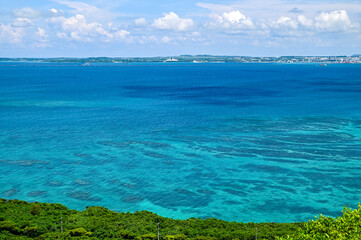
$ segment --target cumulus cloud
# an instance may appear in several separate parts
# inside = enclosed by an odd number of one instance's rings
[[[303,15],[300,15],[296,18],[284,17],[284,16],[275,21],[273,21],[267,25],[268,28],[273,30],[292,31],[308,31],[316,33],[319,32],[349,32],[359,30],[359,25],[352,23],[346,11],[344,10],[339,10],[341,11],[323,12],[313,18],[308,18]]]
[[[247,17],[239,11],[238,10],[236,11],[226,12],[221,15],[215,14],[211,16],[216,20],[215,25],[227,29],[254,29],[255,25],[251,19],[252,18]]]
[[[48,10],[46,14],[46,17],[57,17],[65,15],[63,14],[65,13],[61,10],[55,9],[56,8],[52,8]]]
[[[0,24],[0,42],[8,44],[9,43],[20,43],[22,40],[24,33],[22,28],[15,28],[10,25],[10,24],[5,25],[1,23]]]
[[[304,39],[314,37],[327,32],[330,33],[345,33],[360,32],[361,28],[359,23],[352,22],[346,10],[333,11],[329,12],[322,12],[317,14],[312,17],[303,15],[297,15],[292,17],[288,16],[283,16],[275,18],[266,19],[258,18],[254,20],[237,10],[220,13],[211,13],[209,23],[205,25],[210,30],[219,30],[228,33],[236,34],[240,33],[252,39],[262,39],[270,37],[292,37],[300,39]],[[299,9],[293,9],[293,12],[300,12]]]
[[[27,7],[12,11],[12,18],[3,18],[5,22],[0,25],[0,42],[10,43],[15,42],[19,46],[29,46],[33,43],[48,43],[54,46],[65,41],[59,41],[59,38],[70,41],[75,45],[79,42],[92,42],[97,43],[112,42],[130,42],[140,44],[160,44],[164,43],[177,44],[187,41],[203,41],[213,45],[218,41],[259,42],[263,44],[266,41],[277,42],[279,37],[294,41],[308,41],[312,42],[318,39],[331,39],[331,35],[338,39],[344,39],[361,34],[361,28],[357,18],[356,10],[350,10],[351,6],[347,7],[325,7],[313,6],[312,8],[300,3],[296,5],[281,4],[280,9],[276,8],[280,4],[272,4],[273,9],[263,7],[263,4],[270,4],[265,0],[255,0],[257,4],[246,4],[242,1],[237,1],[229,5],[224,5],[209,3],[197,3],[198,6],[203,8],[202,12],[210,15],[197,15],[197,19],[202,19],[197,23],[190,17],[181,17],[174,12],[168,12],[161,16],[150,19],[127,16],[121,19],[114,17],[121,15],[112,13],[113,10],[105,9],[104,4],[101,9],[83,2],[68,0],[52,0],[63,5],[62,6],[40,11]],[[133,28],[132,33],[122,28]],[[288,0],[274,0],[278,2],[283,2]],[[242,37],[234,35],[242,33]],[[250,3],[252,0],[244,0]],[[334,9],[346,9],[336,11]]]
[[[335,11],[327,13],[328,12],[323,12],[318,16],[315,19],[315,26],[317,30],[324,32],[336,32],[347,31],[351,30],[356,27],[354,24],[352,24],[346,11],[345,10],[341,10],[339,11]]]
[[[172,12],[164,14],[164,17],[156,19],[153,23],[152,26],[159,29],[165,29],[177,31],[186,31],[192,28],[194,24],[194,23],[192,19],[184,19],[179,17],[176,13]]]
[[[301,1],[279,0],[243,0],[241,1],[219,1],[218,0],[219,4],[209,3],[214,1],[200,2],[196,3],[197,6],[210,11],[214,13],[222,14],[224,12],[228,12],[242,9],[243,13],[248,13],[246,14],[256,20],[261,16],[267,19],[275,19],[280,17],[279,13],[285,12],[298,14],[302,14],[306,12],[311,15],[318,15],[322,11],[326,12],[330,12],[339,9],[345,10],[349,12],[361,12],[361,4],[357,1],[350,1],[346,0],[336,1]],[[298,4],[295,6],[291,6],[295,3]]]
[[[298,17],[297,15],[297,22],[300,26],[300,29],[312,29],[313,25],[313,20],[311,19],[309,19],[303,15],[299,15]]]
[[[85,42],[91,42],[96,40],[107,41],[113,41],[121,40],[125,39],[130,33],[125,30],[111,29],[109,30],[104,28],[102,24],[95,22],[89,22],[84,15],[78,14],[69,18],[61,17],[55,17],[50,19],[51,22],[60,25],[60,30],[57,34],[58,37],[70,40]]]
[[[29,7],[23,7],[25,8],[17,9],[13,10],[13,15],[17,18],[26,18],[30,19],[37,18],[41,16],[41,12],[33,9]]]
[[[32,22],[29,19],[25,18],[18,18],[16,19],[15,19],[11,25],[13,27],[21,28],[25,28],[28,27],[33,26]]]
[[[274,21],[271,25],[271,28],[276,29],[293,30],[297,30],[299,26],[299,23],[297,21],[290,19],[292,18],[281,16],[278,20]]]
[[[118,30],[112,33],[110,33],[111,39],[115,39],[117,40],[124,39],[131,33],[125,30]]]
[[[101,24],[95,23],[97,22],[88,23],[84,15],[80,14],[78,14],[69,18],[64,18],[64,21],[62,22],[62,26],[64,30],[72,32],[78,32],[81,34],[86,34],[93,31],[99,32],[103,29],[102,28]]]

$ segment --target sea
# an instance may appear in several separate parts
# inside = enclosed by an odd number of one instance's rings
[[[356,208],[361,199],[361,64],[330,64],[323,66],[316,64],[208,63],[117,63],[84,65],[72,63],[1,62],[0,66],[0,198],[64,204],[71,209],[83,210],[88,206],[101,206],[120,212],[151,211],[162,216],[176,219],[201,218],[216,218],[229,221],[248,222],[289,222],[308,221],[318,215],[339,216],[344,206]]]

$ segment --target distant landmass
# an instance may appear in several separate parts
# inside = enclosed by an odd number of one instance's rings
[[[113,57],[115,58],[106,57],[73,58],[0,58],[0,62],[37,62],[60,63],[79,63],[87,65],[93,63],[146,63],[169,62],[194,63],[219,63],[223,62],[232,63],[361,63],[361,54],[355,54],[351,56],[292,56],[270,57],[233,56],[197,55],[187,55],[160,57]]]

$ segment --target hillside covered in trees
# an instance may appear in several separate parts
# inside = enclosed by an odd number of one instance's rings
[[[305,223],[246,223],[228,222],[216,219],[202,219],[192,218],[185,220],[177,220],[161,217],[153,213],[145,211],[130,213],[118,213],[102,207],[88,207],[83,211],[71,210],[61,204],[33,203],[17,200],[10,200],[0,199],[0,239],[158,239],[158,222],[160,227],[159,235],[160,239],[174,240],[189,239],[209,240],[214,239],[255,239],[256,235],[258,239],[361,239],[361,207],[355,210],[344,209],[342,217],[334,218],[321,216],[316,220]]]

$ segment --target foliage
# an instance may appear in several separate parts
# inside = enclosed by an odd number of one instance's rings
[[[49,232],[44,234],[43,234],[38,237],[37,239],[44,240],[63,239],[71,239],[71,237],[69,233],[69,232],[64,233],[56,232]]]
[[[28,236],[35,237],[39,235],[38,233],[39,229],[38,227],[26,227],[23,229],[23,233],[27,235]]]
[[[20,229],[18,228],[14,222],[10,221],[4,221],[0,222],[0,230],[3,230],[8,231],[12,233],[16,234],[20,232]]]
[[[69,230],[69,233],[72,237],[77,236],[91,236],[92,234],[92,233],[85,230],[84,228],[80,227],[81,228],[72,229],[74,230]]]
[[[157,235],[156,235],[153,233],[148,233],[150,234],[145,234],[138,237],[137,240],[157,240]]]
[[[183,234],[179,234],[175,235],[168,235],[164,238],[167,240],[183,240],[187,239],[187,236]]]
[[[279,237],[276,239],[283,240],[287,239],[290,240],[309,240],[334,239],[341,240],[348,239],[357,240],[361,239],[361,205],[359,204],[357,209],[353,210],[345,207],[342,212],[342,216],[335,218],[333,218],[321,215],[317,218],[304,224],[297,233],[283,237]]]
[[[115,235],[116,238],[125,239],[135,239],[135,235],[132,233],[126,230],[119,230]]]
[[[38,204],[32,204],[30,208],[30,213],[33,215],[38,215],[40,214],[42,209],[41,208]]]
[[[213,240],[217,239],[226,240],[238,239],[242,240],[247,239],[255,239],[255,229],[258,228],[258,239],[274,239],[278,237],[289,235],[293,235],[302,224],[300,223],[246,223],[228,222],[216,219],[204,219],[192,218],[185,220],[178,220],[161,217],[151,212],[143,211],[132,213],[118,213],[107,209],[103,207],[88,207],[83,211],[71,210],[60,204],[34,203],[28,203],[24,201],[0,199],[0,240],[5,239],[39,239],[43,240],[52,239],[142,239],[157,240],[157,224],[160,223],[160,239],[165,240],[183,240],[187,239],[200,240]],[[61,227],[60,218],[62,218],[63,226],[63,233],[61,233]]]

